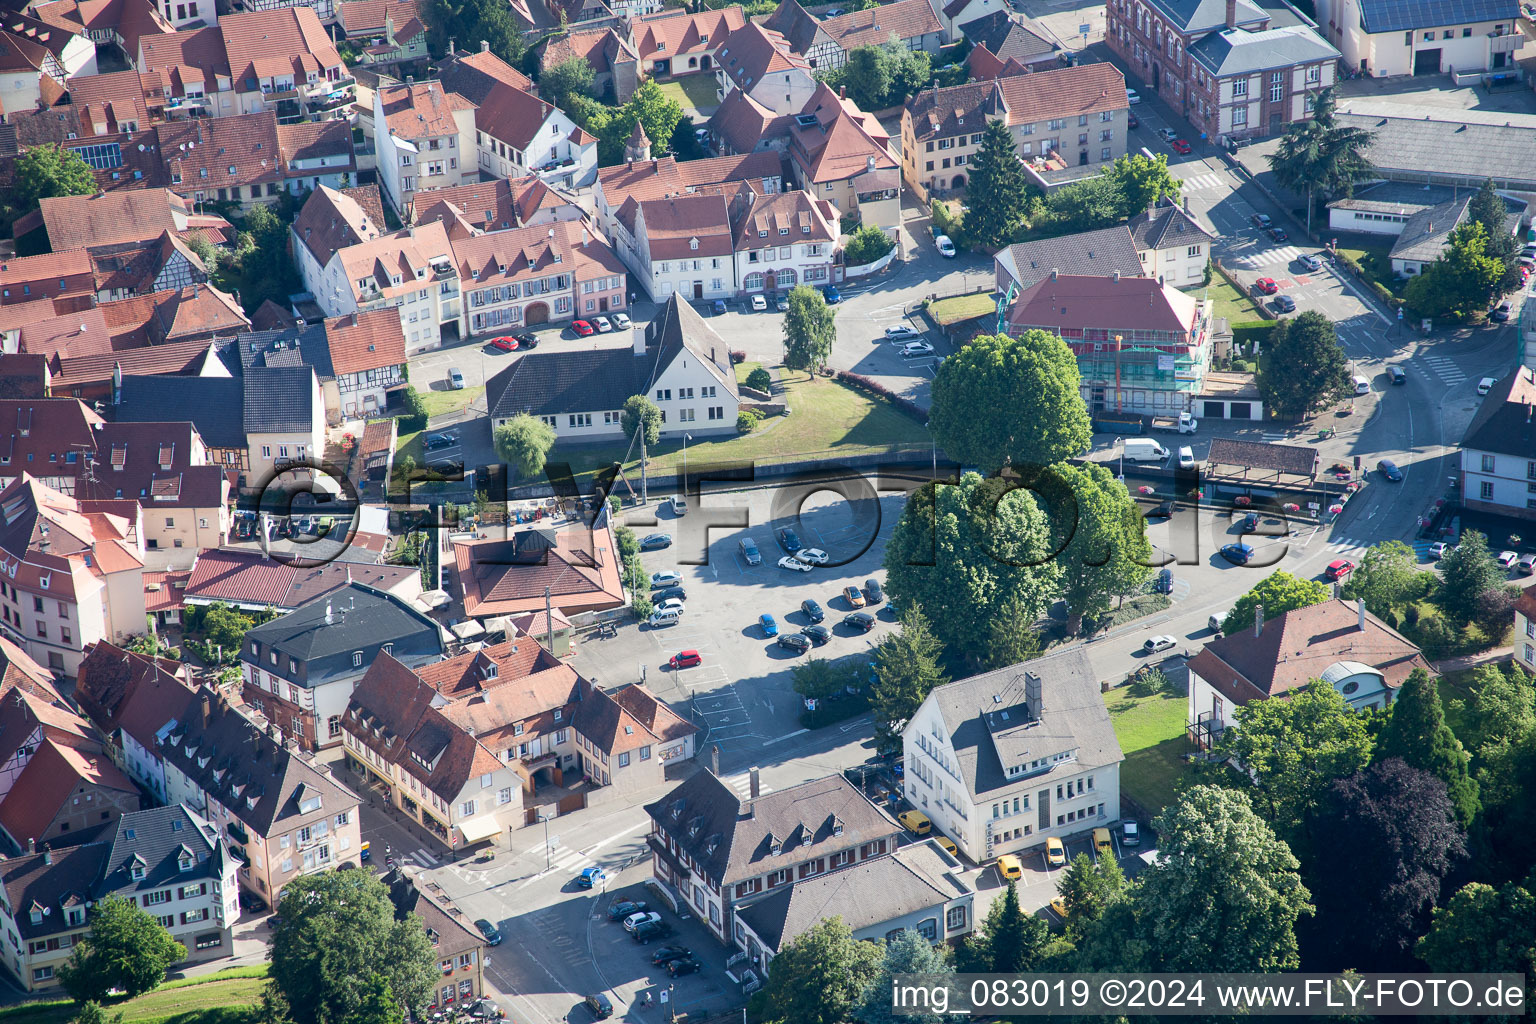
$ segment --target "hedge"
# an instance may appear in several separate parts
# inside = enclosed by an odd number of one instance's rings
[[[834,379],[854,388],[889,401],[895,408],[922,424],[927,425],[928,413],[913,401],[892,391],[872,378],[849,372],[840,370],[835,372]]]
[[[1265,321],[1249,321],[1230,324],[1234,344],[1245,344],[1251,340],[1256,340],[1263,344],[1268,343],[1279,321]]]

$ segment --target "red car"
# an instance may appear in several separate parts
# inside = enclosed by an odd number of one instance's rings
[[[1255,283],[1256,288],[1262,293],[1266,295],[1276,294],[1279,290],[1279,285],[1271,278],[1259,278]]]
[[[694,667],[702,664],[702,657],[698,651],[690,649],[682,651],[676,654],[669,660],[668,667],[673,670],[689,667]]]
[[[1183,138],[1177,138],[1170,143],[1171,148],[1177,153],[1181,155],[1187,155],[1191,153],[1192,149],[1191,144]]]
[[[1350,574],[1355,566],[1352,562],[1346,559],[1339,559],[1329,564],[1326,571],[1326,575],[1329,580],[1336,581],[1343,579]]]
[[[519,346],[519,342],[516,338],[510,337],[499,337],[491,340],[490,344],[495,348],[506,351],[516,351]]]
[[[574,320],[571,325],[573,331],[579,336],[588,336],[596,333],[596,328],[591,324],[584,320]]]
[[[1139,119],[1133,114],[1128,114],[1128,127],[1132,129],[1139,128],[1140,124]]]

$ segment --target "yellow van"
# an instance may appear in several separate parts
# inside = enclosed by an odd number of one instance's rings
[[[999,873],[1004,880],[1016,880],[1022,878],[1022,864],[1017,856],[1010,854],[1005,854],[998,857],[996,864]]]
[[[898,819],[901,824],[918,836],[927,836],[932,830],[931,820],[922,812],[914,809],[902,812],[898,815]]]
[[[1061,867],[1066,865],[1066,859],[1064,845],[1059,838],[1053,836],[1046,839],[1046,859],[1048,867]]]
[[[940,834],[934,833],[934,842],[947,853],[953,857],[959,858],[959,852],[955,843],[947,837]]]
[[[1094,848],[1098,855],[1114,858],[1114,851],[1110,831],[1106,828],[1100,827],[1093,830],[1092,836]]]

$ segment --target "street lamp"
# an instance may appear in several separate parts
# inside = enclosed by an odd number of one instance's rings
[[[551,862],[552,857],[549,840],[548,825],[550,819],[548,815],[540,814],[539,819],[544,824],[544,832],[546,852],[546,871],[551,870],[552,866]]]
[[[1117,436],[1114,440],[1113,444],[1119,448],[1119,459],[1118,478],[1119,482],[1124,483],[1124,478],[1123,469],[1124,453],[1123,445],[1124,441],[1123,437]]]
[[[683,435],[683,450],[682,448],[683,466],[682,493],[685,499],[687,494],[687,457],[686,450],[687,442],[691,439],[691,435],[686,432]]]

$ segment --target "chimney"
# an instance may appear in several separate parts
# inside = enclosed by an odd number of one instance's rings
[[[211,699],[209,694],[205,692],[201,698],[201,718],[202,724],[205,729],[208,727],[211,716]]]
[[[1254,612],[1254,637],[1257,638],[1261,636],[1264,618],[1262,605],[1256,605]]]
[[[1032,721],[1041,721],[1043,717],[1043,699],[1042,680],[1040,676],[1027,670],[1024,675],[1025,687],[1025,696],[1028,707],[1028,713]]]
[[[750,790],[749,790],[751,799],[756,800],[761,796],[760,767],[754,766],[749,769]]]
[[[1226,16],[1225,21],[1227,29],[1235,29],[1237,22],[1237,15],[1236,11],[1237,5],[1236,0],[1226,0]]]
[[[633,328],[633,351],[635,356],[639,357],[643,357],[646,352],[645,328],[637,323]]]
[[[45,848],[43,855],[44,864],[50,866],[53,864],[53,853],[51,848]]]
[[[1357,629],[1363,632],[1365,628],[1366,607],[1363,599],[1357,598],[1356,602],[1357,608]]]
[[[414,85],[414,75],[406,75],[406,83],[408,87]]]
[[[325,624],[330,626],[333,622],[333,612],[331,603],[328,599],[325,610]]]
[[[1183,208],[1186,213],[1189,213],[1189,199],[1187,195],[1183,195],[1182,200]]]
[[[1121,280],[1121,272],[1117,269],[1113,271],[1112,280],[1117,283]]]
[[[846,99],[846,85],[839,86],[839,99]]]
[[[717,743],[711,746],[710,753],[710,771],[717,777],[719,776],[720,764],[720,749]]]
[[[29,837],[27,841],[27,850],[28,854],[35,853],[35,843],[34,839]]]
[[[480,40],[480,52],[485,53],[489,53],[489,43],[485,40]]]

